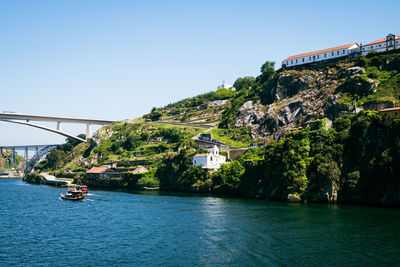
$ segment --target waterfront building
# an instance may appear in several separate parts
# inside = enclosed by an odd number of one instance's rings
[[[226,157],[222,155],[219,154],[219,150],[217,146],[215,145],[210,152],[211,153],[205,154],[196,154],[193,158],[193,165],[198,166],[202,166],[202,168],[213,169],[218,169],[222,166],[220,165],[226,163]]]
[[[86,178],[91,179],[101,178],[105,178],[109,176],[106,173],[109,168],[111,167],[104,165],[103,166],[93,167],[86,172]]]

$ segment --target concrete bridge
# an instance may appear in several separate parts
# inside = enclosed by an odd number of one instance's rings
[[[12,158],[11,158],[9,163],[11,168],[17,168],[16,157],[16,150],[23,150],[24,152],[24,157],[25,161],[24,172],[26,173],[30,173],[36,164],[46,155],[54,148],[58,146],[60,144],[52,144],[48,145],[31,145],[9,146],[0,146],[0,152],[4,157],[4,150],[7,149],[12,150]],[[35,152],[34,153],[33,157],[29,158],[29,152],[31,151]]]
[[[103,120],[80,118],[63,117],[49,116],[39,115],[21,114],[8,112],[0,113],[0,121],[8,122],[13,123],[25,125],[56,133],[61,135],[79,140],[83,142],[87,141],[74,135],[62,131],[62,123],[82,124],[86,124],[86,139],[91,138],[91,125],[107,125],[113,123],[113,121],[107,120]],[[32,121],[55,122],[56,124],[56,129],[55,129],[32,123]]]

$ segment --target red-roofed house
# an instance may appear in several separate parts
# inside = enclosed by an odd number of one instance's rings
[[[105,178],[107,177],[106,172],[109,168],[109,166],[99,166],[97,167],[93,167],[86,172],[86,178],[91,179],[101,178]]]
[[[197,166],[201,166],[204,168],[215,169],[219,169],[221,165],[222,164],[226,163],[226,157],[219,154],[219,150],[216,144],[209,154],[196,154],[193,158],[193,165]]]

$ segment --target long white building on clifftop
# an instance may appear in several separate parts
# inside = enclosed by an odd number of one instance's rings
[[[358,45],[357,43],[353,43],[349,44],[326,49],[291,56],[282,61],[282,67],[292,67],[310,63],[339,58],[346,57],[355,53],[361,53],[365,55],[372,51],[381,52],[387,51],[400,48],[400,36],[398,35],[390,34],[385,38],[368,43],[365,45]]]

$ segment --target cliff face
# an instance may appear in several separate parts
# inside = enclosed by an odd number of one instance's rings
[[[400,104],[400,55],[398,51],[387,53],[373,53],[365,57],[361,56],[357,59],[345,59],[335,63],[321,64],[317,66],[305,66],[301,69],[280,70],[263,84],[258,87],[259,101],[255,102],[248,101],[240,108],[235,119],[235,126],[247,127],[254,137],[269,139],[277,139],[293,129],[310,125],[316,120],[326,117],[331,121],[345,114],[353,113],[361,109],[370,110],[377,110],[394,106]]]
[[[372,92],[376,89],[379,83],[373,79],[361,80],[362,75],[366,73],[365,69],[361,67],[355,67],[351,65],[343,65],[338,68],[327,68],[318,71],[314,70],[287,70],[281,72],[267,82],[262,91],[262,102],[254,103],[251,101],[246,102],[239,111],[235,121],[235,126],[242,126],[247,127],[254,136],[265,136],[275,139],[281,136],[285,133],[299,127],[304,127],[314,122],[315,120],[327,117],[331,121],[344,114],[353,112],[354,106],[350,103],[344,104],[340,101],[349,87],[354,88],[359,91]]]

